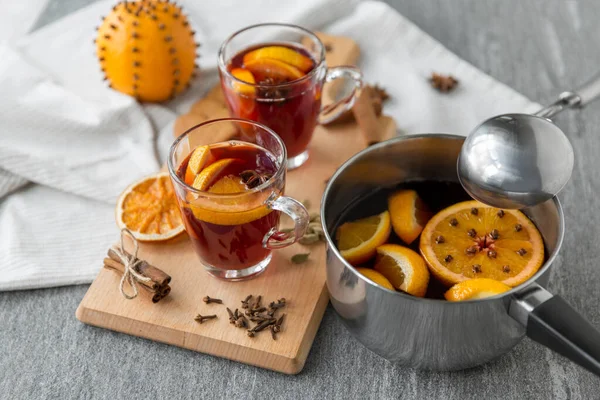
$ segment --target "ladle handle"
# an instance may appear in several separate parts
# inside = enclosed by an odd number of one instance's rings
[[[600,97],[600,73],[593,78],[574,92],[574,94],[580,99],[573,107],[583,107],[587,105]],[[560,96],[562,97],[563,95],[567,96],[569,92],[567,92]]]
[[[526,291],[516,297],[510,305],[509,314],[526,326],[526,335],[535,341],[566,357],[600,377],[600,332],[559,296],[553,295],[535,283],[526,289]]]
[[[599,73],[578,89],[574,91],[569,91],[561,93],[558,100],[554,103],[535,113],[535,115],[550,118],[567,108],[581,108],[600,98],[600,73]]]

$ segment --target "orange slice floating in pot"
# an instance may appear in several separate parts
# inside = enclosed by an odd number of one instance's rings
[[[345,260],[352,264],[359,264],[367,261],[375,256],[377,247],[385,243],[389,237],[391,230],[389,211],[377,215],[342,224],[337,230],[336,235],[338,249]]]
[[[394,231],[403,242],[410,245],[420,234],[428,220],[431,218],[432,214],[420,198],[415,190],[401,190],[392,194],[388,199],[388,209],[390,213],[392,226]]]
[[[303,77],[304,73],[297,68],[280,60],[265,58],[259,58],[261,59],[256,59],[244,64],[245,68],[249,70],[259,82],[269,78],[282,81],[291,81],[299,79]]]
[[[284,62],[306,73],[313,67],[313,61],[308,57],[290,48],[282,46],[267,46],[249,52],[244,55],[243,61],[245,65],[261,59],[272,59]]]
[[[390,282],[387,278],[377,271],[370,268],[357,268],[357,271],[367,278],[381,286],[386,288],[390,290],[395,290],[394,286]]]
[[[420,250],[432,273],[441,281],[448,286],[474,278],[488,278],[496,280],[513,287],[523,283],[538,271],[544,260],[544,247],[541,235],[531,220],[521,212],[516,210],[501,210],[483,204],[477,201],[466,201],[451,206],[439,212],[428,222],[421,234]]]
[[[464,281],[456,284],[447,291],[444,296],[449,301],[462,301],[480,299],[497,295],[507,291],[511,289],[511,287],[501,282],[492,279],[482,278],[477,278]]]
[[[417,297],[423,297],[426,293],[429,281],[430,275],[424,261],[420,255],[409,248],[394,244],[385,244],[377,248],[377,260],[374,269],[379,272],[388,279],[395,288]]]
[[[143,241],[162,241],[175,237],[184,231],[183,221],[177,203],[172,185],[168,173],[160,173],[143,179],[130,185],[119,197],[116,208],[116,216],[117,224],[121,229],[126,228],[130,230],[136,239]]]

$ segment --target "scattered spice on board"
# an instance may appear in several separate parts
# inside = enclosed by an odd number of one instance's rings
[[[237,308],[233,312],[230,307],[226,307],[229,322],[237,328],[241,328],[246,329],[247,336],[254,337],[259,333],[268,329],[273,340],[277,340],[277,334],[281,332],[285,314],[277,315],[277,312],[287,305],[287,300],[283,298],[270,302],[267,307],[262,305],[262,295],[254,296],[250,294],[245,299],[241,300],[241,308],[246,311],[241,311]],[[217,318],[217,315],[208,315],[204,316],[199,314],[193,319],[201,324],[209,320]],[[208,304],[207,299],[212,301],[220,299],[214,299],[209,296],[204,296],[203,301]],[[254,326],[249,325],[253,322]],[[223,304],[222,300],[219,304]]]
[[[298,253],[291,257],[291,262],[295,264],[301,264],[307,262],[309,258],[310,254],[311,253]]]

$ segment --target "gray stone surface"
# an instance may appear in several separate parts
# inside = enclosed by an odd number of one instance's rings
[[[75,286],[55,289],[0,293],[0,398],[12,399],[75,398],[341,398],[471,399],[596,399],[600,397],[600,379],[526,339],[508,354],[489,364],[463,372],[439,373],[406,370],[375,356],[350,337],[331,309],[327,311],[303,372],[296,376],[288,376],[185,350],[80,324],[74,317],[75,310],[88,286]],[[596,1],[552,0],[389,0],[399,11],[457,54],[491,75],[535,100],[547,102],[563,89],[573,87],[598,69],[600,54],[597,39],[600,35],[600,3]],[[565,208],[568,231],[562,252],[552,276],[551,290],[559,293],[594,324],[600,327],[600,280],[598,232],[600,200],[597,195],[600,191],[600,142],[598,135],[600,124],[600,103],[580,112],[566,112],[556,121],[570,136],[577,155],[573,179],[560,196]],[[38,22],[38,27],[86,4],[86,0],[53,0]]]

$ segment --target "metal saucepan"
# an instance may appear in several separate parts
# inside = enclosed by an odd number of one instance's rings
[[[322,202],[321,215],[328,243],[327,260],[327,283],[332,304],[351,333],[368,348],[383,357],[410,367],[435,370],[454,370],[468,368],[484,363],[509,351],[527,334],[532,339],[567,357],[600,376],[600,333],[562,299],[546,291],[550,268],[562,244],[564,232],[564,221],[562,209],[557,197],[523,211],[536,223],[544,239],[548,256],[546,262],[529,281],[503,294],[486,299],[454,303],[435,299],[419,298],[386,289],[365,278],[340,256],[333,240],[334,231],[348,205],[354,200],[361,198],[381,187],[392,187],[403,182],[418,180],[432,180],[458,182],[456,164],[464,138],[456,135],[429,134],[395,138],[370,147],[351,158],[332,177],[325,191]]]

